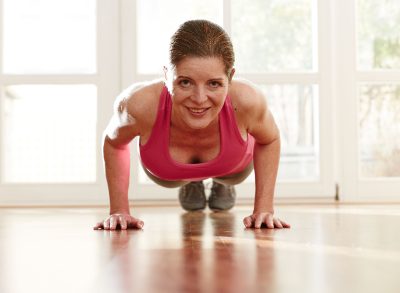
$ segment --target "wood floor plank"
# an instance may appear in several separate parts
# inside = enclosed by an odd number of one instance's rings
[[[400,293],[400,205],[325,206],[277,206],[277,214],[292,225],[292,229],[245,229],[241,220],[251,212],[251,207],[236,207],[231,212],[221,213],[204,212],[186,213],[177,207],[147,208],[143,207],[133,209],[134,214],[145,222],[144,230],[114,231],[96,231],[91,228],[106,215],[106,209],[72,208],[0,208],[0,293],[51,292],[97,293],[102,292],[253,292],[375,292]]]

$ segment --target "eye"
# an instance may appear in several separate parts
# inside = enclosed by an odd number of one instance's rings
[[[209,84],[212,88],[216,88],[220,86],[222,86],[222,84],[220,82],[216,81],[210,81]]]
[[[179,81],[179,85],[185,88],[189,87],[191,84],[190,80],[186,79],[183,79]]]

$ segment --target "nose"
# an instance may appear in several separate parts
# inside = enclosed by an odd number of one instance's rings
[[[199,86],[197,86],[194,91],[193,95],[191,96],[191,100],[197,104],[203,104],[208,99],[206,91],[203,87]]]

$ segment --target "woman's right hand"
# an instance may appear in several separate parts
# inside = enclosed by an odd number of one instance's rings
[[[139,219],[133,217],[129,214],[123,213],[115,213],[113,214],[112,214],[102,222],[97,223],[94,227],[94,230],[115,230],[119,227],[121,230],[132,229],[142,229],[144,225],[144,222]]]

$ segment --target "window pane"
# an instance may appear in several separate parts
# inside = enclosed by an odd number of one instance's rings
[[[318,95],[317,86],[307,85],[270,85],[261,87],[267,98],[270,110],[274,117],[280,131],[281,141],[281,158],[278,177],[278,180],[316,180],[319,176],[319,153],[318,116]]]
[[[138,72],[146,74],[157,73],[161,74],[163,65],[167,65],[169,61],[169,45],[171,37],[181,24],[190,19],[206,19],[222,25],[222,1],[206,0],[201,1],[179,0],[172,0],[168,1],[162,0],[137,0],[137,62]]]
[[[4,139],[0,140],[4,142],[2,158],[3,164],[4,182],[30,182],[34,183],[65,182],[92,182],[96,180],[96,134],[97,112],[97,97],[96,87],[92,85],[20,85],[5,87],[5,102],[4,117],[5,124],[3,129]]]
[[[357,36],[358,56],[358,68],[362,70],[379,69],[400,69],[400,2],[397,0],[387,0],[383,2],[379,0],[358,0],[357,12],[358,16],[357,22],[358,28]]]
[[[360,171],[362,177],[400,177],[400,85],[388,85],[369,84],[367,85],[361,85],[359,89],[360,94],[359,107],[359,127],[360,143],[359,147],[360,151]]]
[[[62,0],[4,0],[4,56],[3,63],[5,72],[13,74],[79,73],[94,73],[96,69],[96,0],[81,1],[77,0],[66,1]]]
[[[232,38],[236,52],[236,56],[238,72],[255,73],[286,71],[307,71],[314,70],[317,66],[316,62],[317,56],[316,46],[317,34],[315,12],[315,0],[257,0],[251,1],[251,6],[246,2],[238,0],[232,0]]]

